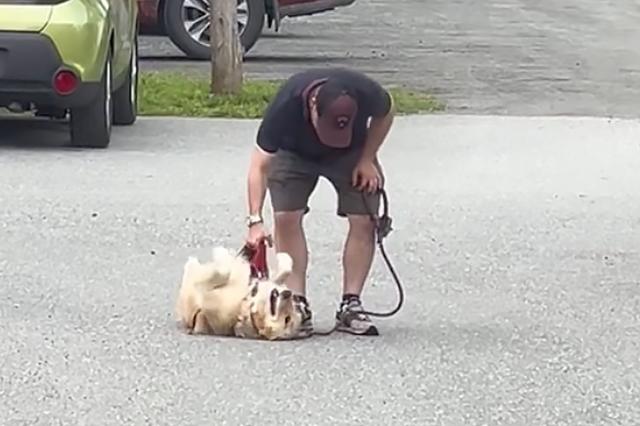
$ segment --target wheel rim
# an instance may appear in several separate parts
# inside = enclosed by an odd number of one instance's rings
[[[137,47],[135,43],[134,42],[132,49],[131,74],[130,97],[130,101],[132,106],[136,106],[137,94],[137,82],[138,68],[137,51]]]
[[[209,33],[210,25],[210,0],[184,0],[182,4],[182,9],[181,13],[182,21],[186,31],[193,40],[200,44],[208,46],[210,41]],[[246,0],[237,0],[237,10],[238,32],[241,36],[246,27],[248,19],[248,5]]]

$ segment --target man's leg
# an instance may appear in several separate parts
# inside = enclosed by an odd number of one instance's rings
[[[344,246],[343,257],[343,291],[342,300],[336,314],[338,330],[361,335],[378,335],[378,330],[367,315],[363,314],[361,297],[365,283],[371,268],[375,249],[375,223],[369,214],[377,214],[380,201],[380,195],[363,193],[352,186],[351,179],[353,168],[359,156],[353,155],[327,166],[325,171],[328,178],[334,186],[338,194],[338,216],[347,217],[349,222],[349,229]],[[381,176],[383,171],[379,166]]]
[[[375,224],[368,215],[353,215],[348,215],[349,229],[347,237],[345,242],[343,254],[343,295],[352,295],[360,297],[366,280],[371,269],[375,247]]]
[[[304,210],[296,210],[294,211],[276,211],[274,214],[274,237],[276,250],[279,252],[286,252],[292,257],[293,263],[292,274],[287,278],[286,285],[296,294],[304,296],[306,293],[306,277],[308,258],[308,250],[302,222],[304,214]]]
[[[375,224],[368,215],[354,214],[347,214],[349,222],[349,231],[345,243],[343,255],[343,290],[342,299],[336,313],[337,330],[358,335],[378,335],[379,331],[367,314],[362,313],[363,309],[361,297],[364,286],[372,265],[375,248]]]
[[[306,296],[306,276],[308,260],[308,253],[307,244],[302,222],[304,215],[308,210],[308,200],[318,182],[317,166],[303,159],[292,153],[280,151],[274,160],[270,169],[267,183],[274,215],[274,240],[276,251],[289,253],[293,262],[292,273],[288,278],[286,284],[292,291],[298,307],[304,318],[300,337],[306,337],[312,333],[312,314]]]

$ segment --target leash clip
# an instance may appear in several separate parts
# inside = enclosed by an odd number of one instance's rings
[[[389,204],[386,192],[382,187],[379,191],[381,196],[383,209],[382,214],[372,215],[372,217],[376,218],[376,229],[378,236],[378,242],[380,242],[390,234],[393,229],[392,223],[393,223],[392,219],[389,215]]]
[[[393,222],[391,216],[385,215],[378,219],[377,228],[378,240],[380,241],[385,238],[390,234],[393,229],[392,222]]]

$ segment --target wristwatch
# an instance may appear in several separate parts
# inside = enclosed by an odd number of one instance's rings
[[[257,214],[253,215],[248,215],[246,219],[247,226],[250,227],[251,227],[256,224],[263,223],[263,219],[262,219],[261,215]]]

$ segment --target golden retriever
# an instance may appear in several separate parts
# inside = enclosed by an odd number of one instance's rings
[[[237,255],[222,247],[216,247],[213,251],[211,261],[200,263],[196,257],[189,257],[184,266],[182,279],[176,304],[176,314],[178,319],[190,334],[208,334],[272,340],[291,338],[302,321],[302,315],[295,306],[292,293],[284,284],[292,269],[292,258],[286,253],[276,253],[277,269],[274,278],[256,279],[251,277],[250,263],[245,257]]]

